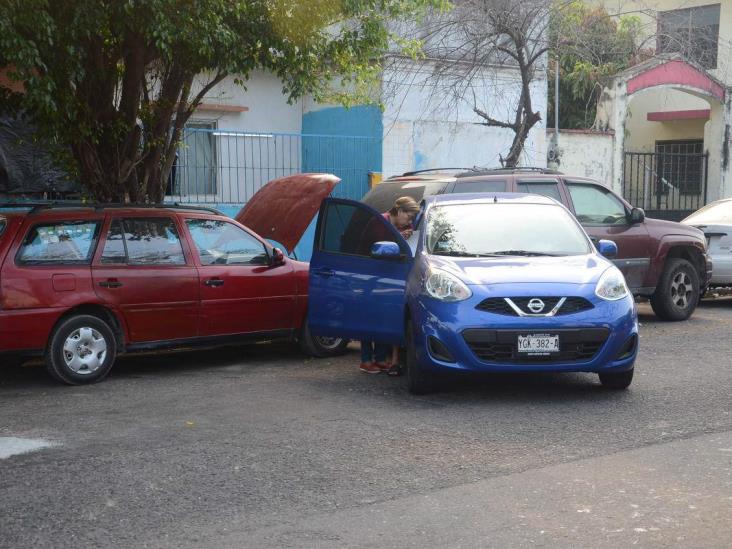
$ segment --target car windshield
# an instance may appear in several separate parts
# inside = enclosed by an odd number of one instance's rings
[[[558,205],[503,203],[474,203],[470,204],[453,204],[434,207],[429,211],[426,228],[426,247],[429,254],[469,257],[484,256],[566,256],[588,254],[591,250],[587,237],[568,212]]]
[[[705,206],[685,219],[684,222],[691,224],[723,224],[732,223],[732,199],[710,204]]]

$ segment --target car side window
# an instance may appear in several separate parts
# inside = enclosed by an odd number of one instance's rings
[[[226,221],[206,219],[187,219],[186,223],[199,255],[200,260],[203,265],[266,265],[270,261],[264,244],[242,229]]]
[[[350,204],[330,203],[324,219],[324,225],[321,231],[320,250],[325,252],[370,257],[372,245],[376,242],[385,241],[397,242],[397,238],[386,223],[382,216]]]
[[[172,218],[126,218],[114,220],[109,228],[101,260],[102,264],[155,265],[185,265],[185,258],[176,226]]]
[[[615,225],[627,223],[627,213],[625,207],[609,190],[597,185],[579,183],[565,182],[573,203],[576,217],[581,223],[589,225]]]
[[[561,195],[559,189],[557,181],[529,181],[523,180],[517,182],[517,188],[518,192],[535,194],[545,196],[553,199],[561,203],[562,203]]]
[[[506,192],[507,182],[503,180],[473,181],[464,181],[458,180],[454,186],[453,192],[456,193],[500,192]]]
[[[92,221],[64,221],[62,222],[36,225],[31,228],[26,235],[17,256],[18,263],[23,264],[87,264],[91,261],[99,231],[100,222]]]

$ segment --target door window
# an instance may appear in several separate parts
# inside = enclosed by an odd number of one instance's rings
[[[101,260],[102,264],[157,265],[185,265],[185,259],[179,236],[173,218],[128,218],[121,220],[114,220],[108,232]]]
[[[577,218],[582,224],[595,225],[621,225],[627,223],[626,211],[625,207],[609,190],[596,185],[573,183],[567,181],[566,185],[572,200]]]
[[[22,264],[86,264],[90,262],[98,235],[99,223],[86,221],[67,221],[53,224],[36,225],[28,232],[18,253],[18,262]]]
[[[200,260],[202,265],[267,265],[269,260],[264,244],[242,229],[226,221],[203,219],[188,219],[186,222],[192,238],[198,251]]]
[[[453,192],[457,193],[490,192],[505,192],[506,190],[507,182],[503,180],[474,181],[464,181],[458,180],[455,184]]]
[[[553,181],[519,181],[517,184],[517,188],[518,192],[536,194],[548,197],[562,203],[562,201],[557,182]]]
[[[321,233],[320,250],[325,252],[332,253],[365,256],[370,257],[372,245],[376,242],[385,241],[398,242],[396,235],[392,232],[383,217],[351,204],[331,203],[328,208]]]

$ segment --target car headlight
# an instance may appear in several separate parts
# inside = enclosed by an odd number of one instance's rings
[[[435,269],[430,269],[425,282],[425,291],[429,296],[442,301],[453,302],[465,300],[472,296],[472,292],[462,280],[447,272]]]
[[[611,267],[602,274],[596,286],[595,292],[597,296],[605,300],[613,301],[621,299],[628,295],[629,291],[624,277],[621,271],[615,267]]]

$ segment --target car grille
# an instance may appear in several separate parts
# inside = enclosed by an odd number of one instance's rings
[[[487,298],[477,305],[476,309],[487,312],[509,316],[519,316],[518,314],[503,297],[497,297],[495,298]],[[564,302],[555,316],[572,314],[592,309],[594,305],[586,299],[581,297],[566,297]],[[535,297],[510,297],[509,299],[526,314],[533,315],[528,306],[529,301]],[[543,312],[539,315],[543,315],[553,310],[562,297],[542,297],[539,298],[544,302],[545,306]]]
[[[592,360],[606,341],[609,335],[609,330],[602,328],[591,329],[568,329],[532,331],[477,329],[468,329],[463,332],[463,337],[471,350],[479,360],[487,362],[518,363],[577,362],[583,362]],[[519,356],[517,348],[518,335],[527,335],[531,333],[545,333],[558,334],[560,342],[560,352],[549,356]]]

